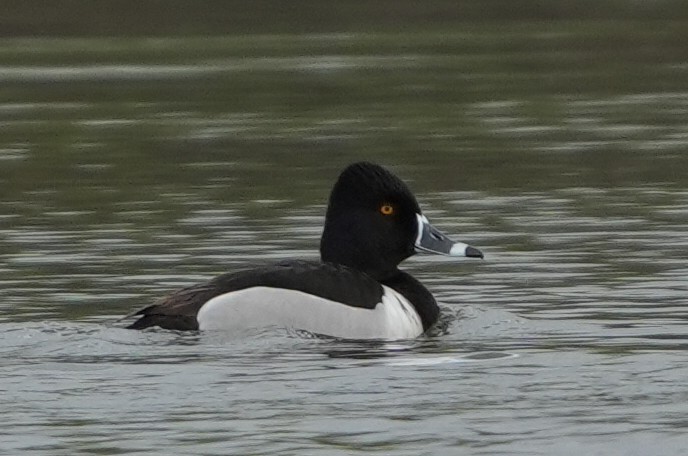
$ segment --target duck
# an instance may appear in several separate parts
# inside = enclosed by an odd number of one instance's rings
[[[177,290],[162,299],[127,316],[136,320],[126,327],[132,329],[159,328],[181,331],[225,331],[239,333],[243,331],[279,328],[339,339],[372,340],[396,340],[417,338],[427,332],[438,320],[441,311],[431,292],[414,276],[398,268],[401,262],[417,253],[435,254],[453,257],[484,258],[482,251],[465,243],[454,241],[433,226],[422,212],[415,196],[404,182],[385,167],[369,162],[358,162],[349,165],[341,172],[330,194],[320,244],[320,260],[294,259],[223,274],[205,282]]]

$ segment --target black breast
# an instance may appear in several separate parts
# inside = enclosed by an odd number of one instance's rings
[[[382,281],[383,284],[399,292],[413,305],[420,317],[423,324],[424,331],[427,331],[430,327],[436,323],[439,317],[440,310],[433,295],[425,287],[422,283],[409,274],[403,271],[398,271],[396,274]]]

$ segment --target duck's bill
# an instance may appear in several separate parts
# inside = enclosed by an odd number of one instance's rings
[[[444,234],[431,225],[425,216],[417,214],[418,226],[418,233],[415,244],[416,251],[421,252],[440,254],[444,255],[483,258],[484,256],[480,250],[461,242],[455,242],[450,239]]]

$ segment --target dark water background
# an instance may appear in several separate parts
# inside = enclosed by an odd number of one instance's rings
[[[292,454],[679,455],[688,453],[687,321],[688,269],[688,14],[683,2],[432,2],[422,9],[414,2],[145,2],[6,2],[0,18],[0,305],[0,454]],[[404,265],[431,289],[444,307],[443,328],[420,340],[378,344],[305,339],[279,330],[236,340],[224,335],[126,331],[113,323],[118,317],[172,290],[229,270],[287,257],[315,257],[329,188],[343,166],[360,158],[385,164],[409,182],[429,218],[444,231],[485,251],[484,262],[417,256]]]

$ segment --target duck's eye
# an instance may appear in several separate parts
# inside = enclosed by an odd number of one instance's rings
[[[383,204],[380,208],[380,213],[384,215],[390,215],[394,214],[395,210],[393,206],[389,204]]]

